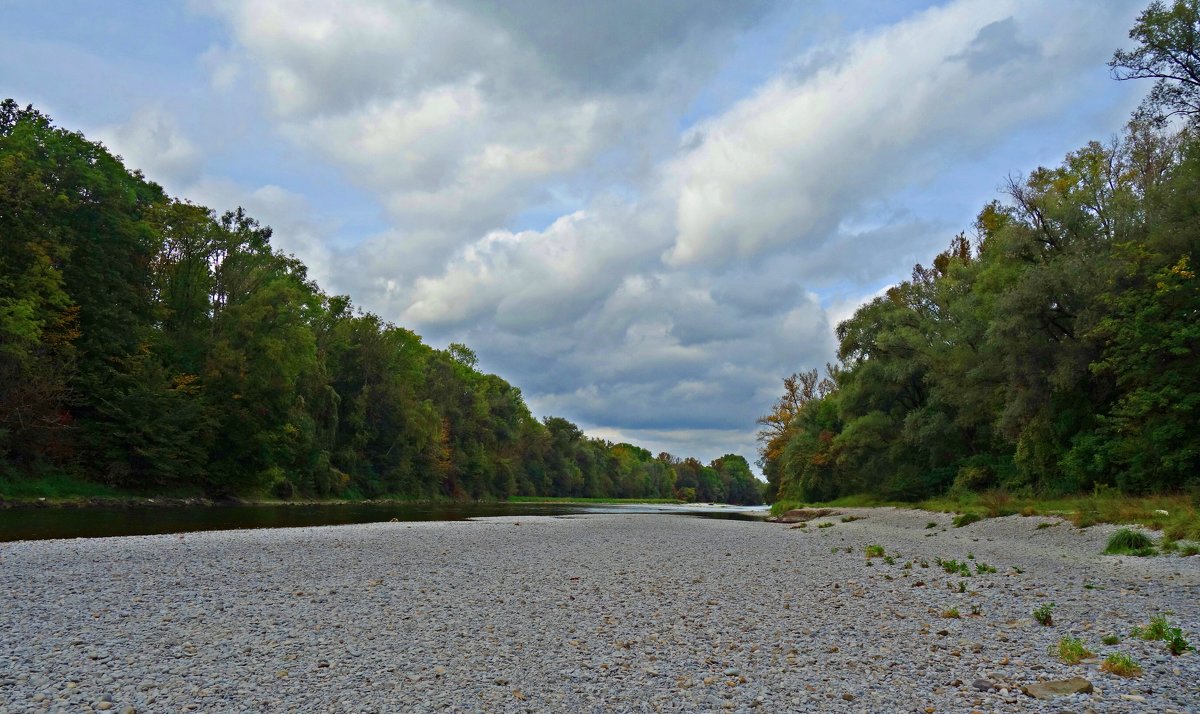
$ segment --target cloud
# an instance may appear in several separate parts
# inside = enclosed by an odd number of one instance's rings
[[[203,162],[203,153],[184,133],[175,116],[162,107],[150,105],[137,110],[125,123],[103,127],[95,132],[95,137],[103,143],[114,153],[121,156],[129,169],[141,169],[149,179],[163,184],[169,191],[176,192],[198,178]]]
[[[906,195],[951,192],[943,177],[981,159],[1021,130],[1053,123],[1091,86],[1080,78],[1102,66],[1135,12],[1134,2],[1113,3],[958,0],[849,36],[833,33],[797,52],[729,105],[704,111],[708,119],[681,131],[679,123],[738,37],[759,32],[767,5],[715,2],[614,3],[365,2],[333,5],[312,0],[213,0],[209,5],[230,27],[231,44],[210,54],[216,83],[257,83],[273,123],[291,145],[373,194],[386,211],[392,226],[341,253],[322,248],[305,222],[277,232],[357,301],[438,341],[464,340],[480,354],[483,365],[522,387],[535,413],[565,415],[595,432],[674,445],[707,460],[733,450],[753,459],[753,421],[777,397],[780,376],[823,364],[834,352],[833,326],[883,286],[942,248],[980,206],[905,207]],[[261,198],[283,221],[306,213],[283,196]],[[540,225],[513,225],[531,211],[552,217]],[[1002,173],[983,179],[992,188]]]
[[[612,181],[625,181],[645,163],[638,156],[668,145],[673,119],[715,67],[721,48],[765,13],[768,2],[727,3],[714,0],[647,3],[625,0],[589,5],[552,2],[498,3],[468,1],[436,3],[372,0],[353,3],[213,0],[207,7],[229,23],[236,47],[229,49],[256,71],[240,73],[258,82],[283,133],[295,145],[339,167],[350,180],[376,193],[404,234],[438,234],[409,247],[391,247],[399,259],[433,267],[485,233],[503,227],[530,202],[547,202],[572,192],[552,191],[552,185],[578,180],[581,173],[604,163]],[[561,206],[568,213],[583,206]]]
[[[1070,14],[1075,25],[1112,28],[1123,15],[1111,7],[1087,9],[1079,3],[1050,10],[1019,2],[978,2],[969,0],[931,9],[878,32],[861,34],[840,50],[841,61],[817,65],[810,73],[784,72],[728,111],[694,128],[684,141],[685,151],[668,167],[668,182],[677,188],[676,241],[664,258],[674,266],[744,259],[790,244],[817,249],[845,218],[865,202],[909,184],[933,180],[942,165],[986,150],[997,138],[1016,127],[1058,111],[1076,96],[1069,86],[1084,68],[1094,67],[1107,54],[1110,34],[1095,31],[1089,41],[1076,32],[1072,44],[1061,41],[1060,23],[1049,21],[1051,13]]]

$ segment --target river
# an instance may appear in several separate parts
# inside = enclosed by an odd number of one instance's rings
[[[479,517],[566,516],[591,513],[678,514],[712,518],[757,520],[766,516],[766,507],[741,507],[701,504],[670,505],[646,504],[487,503],[359,503],[355,504],[192,506],[166,507],[0,509],[0,541],[105,537],[236,529],[318,526],[396,521],[453,521]]]

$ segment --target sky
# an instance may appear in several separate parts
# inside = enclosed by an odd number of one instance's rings
[[[32,104],[60,124],[98,140],[173,195],[222,211],[240,206],[273,229],[277,248],[302,258],[322,287],[419,334],[435,348],[462,341],[478,354],[481,367],[520,387],[534,415],[567,417],[592,435],[707,461],[730,452],[756,460],[755,421],[780,394],[782,377],[835,359],[835,324],[947,246],[1012,177],[1060,162],[1067,151],[1117,134],[1148,87],[1112,81],[1105,63],[1126,37],[1145,0],[1008,0],[775,2],[771,0],[607,0],[600,2],[449,0],[250,0],[134,1],[0,0],[5,21],[0,27],[0,96]]]

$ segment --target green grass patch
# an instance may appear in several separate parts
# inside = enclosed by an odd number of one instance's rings
[[[1170,626],[1166,616],[1159,614],[1152,617],[1148,625],[1144,627],[1136,627],[1131,631],[1132,636],[1148,641],[1157,640],[1165,640],[1169,636]]]
[[[771,505],[769,512],[771,516],[778,516],[782,515],[788,511],[804,507],[806,504],[796,501],[786,500],[784,501],[778,501]]]
[[[1050,653],[1066,664],[1077,664],[1083,660],[1094,656],[1093,652],[1089,651],[1080,639],[1067,636],[1063,636],[1056,645],[1051,647]]]
[[[105,485],[81,480],[64,474],[50,474],[31,479],[0,479],[0,496],[7,500],[36,500],[44,498],[50,501],[96,498],[117,498],[134,496],[135,494]]]
[[[865,553],[867,558],[884,557],[885,555],[885,550],[882,545],[872,544],[865,547]]]
[[[1114,555],[1149,556],[1155,553],[1152,540],[1144,534],[1127,528],[1123,528],[1116,531],[1108,540],[1104,553]]]
[[[983,515],[977,512],[969,511],[955,517],[952,522],[954,527],[958,528],[983,520]]]
[[[1045,603],[1036,608],[1032,611],[1032,615],[1037,622],[1044,626],[1049,626],[1053,625],[1053,615],[1054,603]]]

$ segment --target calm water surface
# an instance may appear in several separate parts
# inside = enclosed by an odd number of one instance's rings
[[[141,535],[216,530],[337,525],[397,521],[447,521],[500,516],[559,516],[595,513],[636,513],[651,517],[667,513],[717,518],[758,520],[766,516],[766,509],[716,506],[532,504],[354,504],[322,505],[170,507],[154,508],[18,509],[0,510],[0,541]]]

